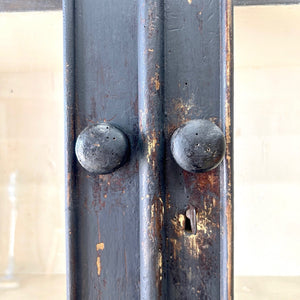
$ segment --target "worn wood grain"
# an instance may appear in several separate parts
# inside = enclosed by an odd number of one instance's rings
[[[92,1],[66,0],[65,14],[71,23],[65,22],[67,48],[71,47],[66,65],[66,77],[69,88],[66,94],[68,119],[67,128],[67,164],[69,173],[67,207],[69,234],[69,297],[82,299],[221,299],[221,295],[228,294],[224,299],[230,299],[232,283],[230,279],[231,266],[229,242],[231,238],[231,190],[226,190],[231,181],[231,173],[223,172],[218,168],[206,173],[194,174],[181,170],[172,157],[170,150],[170,138],[175,129],[188,120],[205,119],[212,121],[226,132],[227,144],[226,159],[230,166],[231,150],[231,53],[231,1],[225,1],[223,6],[218,0],[208,1],[201,0],[133,1],[106,0],[99,2]],[[129,162],[112,174],[98,176],[86,173],[77,163],[74,156],[74,140],[86,126],[102,121],[115,122],[128,134],[132,153]],[[197,232],[194,236],[186,227],[186,211],[189,206],[196,208]],[[221,226],[220,219],[223,214],[227,216]]]

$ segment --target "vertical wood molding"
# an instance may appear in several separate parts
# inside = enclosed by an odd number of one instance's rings
[[[221,278],[220,295],[222,300],[229,300],[233,299],[233,9],[232,0],[227,0],[222,2],[221,19],[221,66],[221,78],[220,82],[221,98],[221,128],[225,135],[226,143],[226,150],[224,160],[220,168],[221,174],[220,178],[221,182],[220,205],[221,205],[220,216],[221,240],[221,255],[220,259],[221,267]]]
[[[77,262],[78,258],[77,247],[73,246],[77,244],[78,237],[75,228],[77,228],[78,224],[76,209],[76,201],[77,197],[75,188],[76,184],[75,169],[75,160],[76,160],[74,148],[75,148],[75,28],[74,11],[75,9],[73,0],[64,0],[63,5],[64,46],[64,95],[65,117],[65,171],[66,211],[65,215],[66,229],[66,251],[67,259],[66,263],[67,285],[67,299],[77,299]]]
[[[140,0],[138,6],[138,91],[140,142],[139,167],[140,209],[140,296],[142,300],[161,299],[163,291],[163,257],[164,251],[163,247],[164,241],[163,225],[164,207],[164,185],[163,181],[164,171],[163,105],[163,71],[164,67],[163,56],[163,24],[164,16],[162,0]]]

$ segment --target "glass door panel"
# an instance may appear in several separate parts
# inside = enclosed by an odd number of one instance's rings
[[[261,6],[235,7],[234,16],[234,56],[235,62],[234,79],[234,172],[235,189],[234,228],[235,232],[234,243],[235,299],[246,300],[254,299],[287,300],[300,299],[300,172],[299,154],[300,150],[300,5],[272,6]]]
[[[1,167],[0,184],[0,299],[12,300],[41,299],[65,299],[65,241],[64,218],[64,163],[63,136],[64,128],[63,97],[62,12],[20,12],[16,13],[0,13],[0,163]]]

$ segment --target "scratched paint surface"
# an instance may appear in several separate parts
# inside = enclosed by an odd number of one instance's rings
[[[182,170],[174,161],[170,153],[170,138],[175,129],[187,121],[194,119],[208,119],[220,126],[220,74],[220,41],[219,37],[220,23],[219,18],[220,6],[218,1],[193,0],[183,1],[166,0],[165,5],[165,52],[166,56],[165,65],[165,132],[167,149],[165,175],[166,181],[166,209],[165,224],[167,253],[164,258],[167,262],[168,299],[220,299],[220,228],[219,223],[220,201],[219,168],[203,174],[192,174]],[[197,218],[197,234],[193,235],[185,229],[186,218],[185,214],[189,204],[196,208]]]
[[[138,100],[138,25],[138,1],[124,0],[81,1],[77,0],[67,0],[74,5],[74,61],[67,65],[67,72],[74,72],[74,96],[68,103],[68,177],[67,211],[69,231],[69,299],[140,299],[140,260],[144,254],[156,266],[150,269],[152,278],[156,278],[155,284],[161,299],[228,299],[221,296],[221,260],[220,256],[222,235],[220,226],[222,175],[219,168],[203,174],[192,174],[182,170],[171,157],[170,138],[175,129],[187,121],[198,118],[210,120],[220,126],[224,123],[221,113],[221,43],[221,8],[220,1],[190,0],[165,0],[163,21],[164,37],[161,43],[157,39],[158,28],[149,25],[156,24],[155,14],[148,10],[149,26],[144,49],[145,58],[145,68],[149,68],[146,83],[145,101]],[[89,174],[77,163],[73,152],[74,140],[85,127],[101,121],[112,122],[121,127],[129,137],[131,148],[131,157],[123,167],[111,174],[98,176]],[[194,236],[187,229],[186,211],[189,204],[196,208],[197,222],[197,232]],[[140,237],[140,222],[146,222],[141,228],[146,228],[146,238],[151,248],[147,248]],[[144,207],[146,219],[140,218],[141,200],[150,205]],[[150,104],[163,100],[161,112]],[[153,64],[157,57],[156,53],[163,50],[164,58]],[[225,122],[225,130],[230,136],[231,124]],[[230,110],[226,107],[226,119],[231,118]],[[227,153],[226,159],[230,164],[231,155]],[[153,185],[156,193],[148,193]],[[156,174],[165,178],[159,181]],[[230,142],[227,137],[229,151]]]
[[[139,291],[139,216],[137,148],[138,143],[137,78],[137,27],[136,20],[137,12],[136,1],[126,1],[110,0],[98,1],[88,0],[86,1],[74,1],[74,7],[75,71],[74,130],[73,134],[75,138],[87,126],[102,121],[106,121],[114,123],[122,128],[129,138],[131,147],[131,156],[128,163],[118,170],[111,174],[99,176],[87,173],[74,159],[71,189],[73,195],[69,201],[69,210],[73,217],[69,234],[71,238],[71,246],[69,293],[70,299],[138,299]]]

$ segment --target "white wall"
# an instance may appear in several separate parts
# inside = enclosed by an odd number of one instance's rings
[[[7,265],[11,206],[8,188],[11,174],[16,173],[16,181],[10,188],[14,195],[18,212],[15,236],[15,273],[44,274],[65,273],[65,241],[64,218],[64,184],[63,113],[64,109],[63,100],[63,63],[62,12],[29,12],[25,13],[0,13],[0,166],[0,274],[4,272]]]
[[[300,116],[300,5],[283,6],[236,7],[234,21],[234,57],[235,61],[234,88],[234,124],[235,128],[234,155],[235,189],[234,203],[235,239],[235,275],[253,276],[289,276],[300,275]]]

